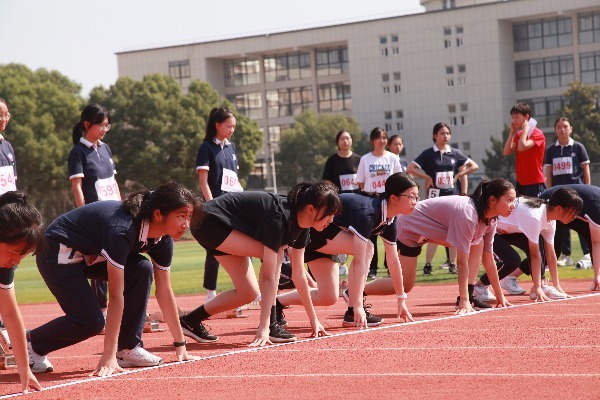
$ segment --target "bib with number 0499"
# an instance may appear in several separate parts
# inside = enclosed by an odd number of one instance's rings
[[[12,166],[2,166],[0,169],[0,195],[9,191],[16,191],[16,185],[14,173],[14,170]]]
[[[243,190],[240,184],[236,173],[229,169],[223,167],[223,175],[222,179],[221,190],[227,192],[242,192]]]
[[[435,186],[440,189],[453,189],[454,187],[454,172],[452,171],[444,171],[442,172],[437,172],[436,175]]]
[[[117,183],[113,176],[111,177],[102,179],[98,179],[95,183],[95,187],[98,197],[99,201],[111,200],[115,200],[120,201],[121,199],[120,194]]]
[[[573,174],[573,166],[572,157],[562,157],[558,158],[553,158],[553,170],[552,174],[556,176],[557,175]]]

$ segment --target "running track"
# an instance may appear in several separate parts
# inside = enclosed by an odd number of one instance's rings
[[[520,398],[561,399],[600,399],[600,293],[588,292],[590,281],[565,281],[562,286],[576,298],[546,303],[532,303],[526,295],[508,297],[517,307],[489,311],[458,317],[453,316],[456,285],[419,285],[410,293],[409,308],[416,319],[415,323],[400,323],[395,319],[396,301],[394,297],[369,297],[374,312],[387,318],[381,327],[360,331],[341,327],[341,318],[346,307],[342,299],[333,307],[316,309],[322,322],[333,336],[319,339],[307,339],[310,332],[303,308],[298,305],[285,311],[289,329],[298,335],[299,342],[253,350],[246,346],[252,339],[257,325],[258,311],[246,311],[251,317],[243,319],[229,319],[219,316],[207,322],[220,341],[212,344],[188,344],[188,350],[204,358],[200,361],[175,363],[169,332],[144,334],[145,347],[165,359],[166,364],[155,368],[134,369],[110,378],[88,378],[101,353],[103,335],[49,355],[56,372],[36,375],[46,390],[26,396],[32,399],[224,399],[374,399],[445,399],[482,398],[487,400]],[[61,312],[55,304],[21,306],[27,327],[38,326]],[[20,397],[16,370],[0,371],[0,399]],[[178,297],[182,309],[191,309],[203,301],[201,296]],[[156,300],[152,299],[148,311],[157,310]]]

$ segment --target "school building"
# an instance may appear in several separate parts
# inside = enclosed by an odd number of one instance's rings
[[[265,132],[265,146],[258,159],[254,175],[268,187],[272,185],[270,162],[273,151],[277,151],[281,132],[292,126],[295,116],[308,109],[321,113],[342,113],[358,120],[365,133],[378,126],[405,138],[406,159],[411,160],[432,143],[431,133],[434,123],[446,121],[452,128],[452,143],[483,167],[481,161],[490,145],[490,136],[500,137],[505,124],[510,124],[509,108],[517,101],[529,101],[539,126],[551,140],[555,114],[564,104],[563,94],[572,80],[600,86],[600,3],[595,0],[420,0],[425,12],[313,28],[138,50],[117,53],[119,76],[140,79],[146,74],[161,73],[175,78],[185,91],[192,80],[205,80],[234,104],[238,111],[256,120]]]

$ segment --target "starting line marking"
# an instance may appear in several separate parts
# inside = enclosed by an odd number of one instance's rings
[[[367,333],[394,328],[410,326],[473,316],[479,315],[485,313],[503,311],[519,308],[562,302],[591,297],[600,296],[600,293],[592,293],[574,297],[546,302],[534,302],[516,305],[510,307],[498,308],[493,308],[473,313],[458,315],[453,315],[432,319],[427,319],[411,322],[404,322],[365,329],[359,329],[323,337],[311,338],[298,340],[294,342],[274,344],[269,346],[232,351],[200,358],[196,360],[180,361],[173,362],[151,367],[140,368],[114,374],[109,377],[91,377],[46,387],[42,391],[53,390],[71,386],[129,375],[157,369],[207,360],[247,353],[261,351],[266,351],[280,347],[285,346],[352,335]],[[487,374],[491,376],[538,376],[542,377],[546,376],[550,377],[573,376],[577,377],[586,376],[593,377],[600,376],[600,374]],[[426,373],[426,375],[437,376],[463,376],[470,375],[469,373]],[[385,374],[378,374],[376,375],[405,376],[423,376],[423,374],[411,373]],[[0,396],[0,400],[24,395],[22,393],[15,393]],[[299,376],[336,376],[332,374],[300,374]],[[350,374],[342,374],[339,376],[366,376],[363,374],[354,375]],[[234,374],[215,378],[237,377]],[[471,374],[475,376],[487,375],[481,373]],[[297,376],[295,375],[281,375],[284,376]],[[174,379],[177,377],[169,377],[169,379]],[[263,375],[271,377],[272,375]],[[258,377],[262,375],[255,375]]]

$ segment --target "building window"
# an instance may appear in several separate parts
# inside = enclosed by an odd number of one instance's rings
[[[596,52],[580,54],[580,59],[581,81],[586,84],[593,83],[600,83],[600,51]]]
[[[237,60],[228,60],[224,62],[225,84],[226,87],[233,87],[251,85],[260,83],[260,64],[258,60],[248,59],[239,59]]]
[[[460,121],[461,125],[467,125],[468,121],[468,117],[465,115],[461,115],[460,117]]]
[[[384,126],[386,132],[391,132],[392,130],[392,123],[385,123]]]
[[[387,36],[380,36],[379,38],[379,42],[381,45],[386,44],[387,44]]]
[[[540,59],[521,61],[515,63],[516,87],[517,91],[549,88],[564,87],[574,80],[574,67],[573,56],[562,56],[558,57],[552,57]]]
[[[382,82],[388,82],[389,80],[389,73],[386,73],[382,74]]]
[[[448,36],[451,35],[452,31],[451,27],[443,27],[443,32],[444,36]]]
[[[461,86],[465,86],[466,84],[466,77],[464,76],[459,76],[458,78],[457,76],[458,85]]]
[[[184,78],[191,78],[190,64],[189,60],[182,60],[180,61],[175,61],[169,62],[169,76],[179,81],[180,85],[182,84]]]
[[[593,13],[579,14],[579,43],[585,43],[600,42],[600,12],[591,12]]]
[[[390,111],[384,111],[384,119],[388,120],[392,119],[392,112]]]
[[[471,149],[471,143],[469,142],[462,142],[462,146],[464,151],[470,151]]]
[[[393,75],[393,79],[397,81],[401,79],[401,73],[399,72],[394,72]]]
[[[457,47],[463,47],[464,45],[464,43],[463,38],[456,38],[456,43]]]
[[[255,93],[246,93],[230,95],[227,95],[227,99],[236,107],[237,111],[253,119],[258,119],[263,117],[262,112],[262,100],[261,93],[257,92]]]
[[[345,110],[351,110],[352,108],[351,92],[349,83],[337,82],[339,83],[323,84],[318,86],[318,94],[319,112],[337,112]]]
[[[316,61],[317,75],[320,76],[335,75],[344,74],[349,72],[348,53],[347,47],[335,47],[337,48],[323,49],[316,50]]]
[[[383,93],[385,94],[389,94],[390,92],[390,87],[388,86],[383,86],[382,89],[383,89]]]
[[[386,57],[388,56],[388,51],[387,47],[384,47],[380,49],[381,56]]]
[[[263,59],[263,63],[265,74],[265,81],[268,82],[284,81],[298,79],[308,78],[312,77],[310,54],[309,52],[302,53],[299,52],[295,53],[291,53],[274,56],[268,56]]]
[[[538,127],[542,128],[549,127],[553,127],[557,114],[565,107],[565,99],[561,96],[555,96],[551,97],[545,97],[529,99],[518,100],[518,102],[523,102],[531,105],[532,110],[532,114],[538,122]]]
[[[403,110],[396,110],[396,118],[399,119],[403,119]]]
[[[457,118],[456,116],[452,116],[450,117],[449,118],[449,125],[453,126],[457,126]]]
[[[456,7],[455,0],[442,0],[442,5],[444,10],[448,9],[452,9]]]
[[[281,130],[280,126],[269,126],[268,129],[269,138],[269,142],[272,144],[278,143],[280,142],[281,134]]]
[[[517,24],[513,24],[513,47],[515,52],[554,48],[572,45],[572,21],[570,17],[563,17],[547,19],[532,20]]]
[[[457,34],[463,34],[464,30],[463,26],[457,26],[455,27],[456,33]]]
[[[395,84],[394,87],[394,93],[400,93],[401,91],[401,85],[399,84]]]
[[[446,74],[453,74],[454,72],[454,67],[452,66],[447,66],[445,67],[446,69]]]
[[[450,48],[451,46],[451,40],[449,39],[445,39],[444,42],[444,47],[446,48]]]
[[[465,73],[466,71],[466,65],[462,64],[457,65],[458,73]]]
[[[403,123],[404,122],[396,122],[397,131],[402,131],[404,130]]]
[[[461,103],[460,106],[460,111],[463,112],[467,112],[468,110],[468,104],[466,103]]]
[[[452,78],[448,78],[447,81],[447,86],[449,87],[453,87],[454,85],[454,79]]]
[[[399,48],[397,47],[392,47],[392,55],[398,55],[399,53]]]
[[[394,43],[398,42],[399,41],[399,37],[398,34],[392,34],[391,37],[391,42]]]
[[[456,111],[456,105],[452,104],[449,104],[448,107],[448,112],[451,113],[455,113]]]
[[[277,90],[270,90],[266,92],[267,110],[268,116],[269,118],[290,116],[294,115],[298,115],[312,107],[314,102],[313,99],[313,92],[311,86],[303,86],[305,87],[285,88]]]

